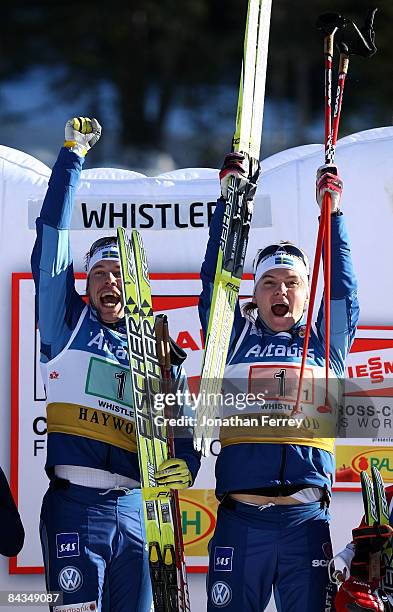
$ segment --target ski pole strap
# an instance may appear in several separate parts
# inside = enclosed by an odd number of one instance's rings
[[[341,30],[337,42],[337,46],[340,52],[348,56],[351,55],[358,55],[364,57],[370,57],[376,53],[377,49],[375,41],[374,19],[377,8],[369,10],[365,19],[363,26],[359,29],[357,25],[351,20],[346,20],[346,25],[345,29]]]
[[[338,29],[343,29],[348,21],[338,13],[324,13],[319,16],[317,20],[316,25],[317,29],[323,33],[324,39],[324,50],[325,54],[333,55],[333,44],[334,36]]]

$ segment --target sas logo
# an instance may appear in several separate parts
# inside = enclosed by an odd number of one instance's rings
[[[234,547],[215,547],[214,552],[214,571],[225,571],[232,572],[232,566]]]
[[[381,473],[383,479],[387,482],[393,482],[393,453],[391,447],[380,447],[364,451],[364,450],[353,458],[351,464],[352,469],[358,474],[362,471],[370,471],[372,467],[376,467]]]
[[[83,577],[81,572],[77,567],[68,566],[61,570],[58,576],[58,583],[62,591],[67,592],[74,592],[80,589],[83,583]]]
[[[79,544],[79,533],[60,533],[56,534],[56,538],[57,558],[71,557],[75,557],[80,555]]]

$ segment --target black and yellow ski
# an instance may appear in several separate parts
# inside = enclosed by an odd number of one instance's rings
[[[373,466],[371,468],[372,480],[366,471],[360,472],[364,510],[364,518],[366,525],[372,526],[377,525],[389,525],[389,509],[384,485],[381,474],[377,468]],[[381,575],[381,564],[382,558],[386,567],[390,569],[392,561],[392,540],[389,538],[380,554],[379,552],[370,554],[369,568],[370,568],[369,580],[380,580],[382,588],[384,585],[384,579]]]
[[[131,240],[122,227],[117,229],[121,267],[123,291],[134,408],[144,516],[149,555],[149,562],[155,612],[184,612],[190,609],[182,605],[183,598],[179,596],[177,578],[175,533],[172,512],[173,505],[171,489],[157,485],[154,475],[161,463],[168,458],[168,448],[165,427],[161,426],[162,419],[155,419],[162,414],[155,409],[155,395],[161,391],[161,368],[158,360],[152,303],[147,261],[140,235],[136,230],[132,231]]]
[[[206,337],[201,376],[200,394],[202,399],[217,396],[220,392],[228,351],[236,304],[238,297],[245,259],[252,214],[253,202],[245,188],[241,188],[241,180],[233,177],[229,185],[217,262],[210,313]],[[264,103],[270,21],[272,0],[249,0],[244,45],[244,53],[239,91],[235,131],[232,144],[233,152],[242,152],[249,161],[249,173],[250,179],[255,174],[259,161]],[[216,405],[200,401],[197,413],[197,425],[194,431],[195,447],[208,456],[214,428],[200,425],[216,416]]]
[[[371,469],[374,494],[375,504],[378,521],[379,525],[390,525],[390,517],[389,506],[386,495],[385,486],[381,475],[379,471],[376,467],[372,466]],[[382,577],[381,582],[382,589],[393,598],[393,543],[391,537],[385,544],[381,552],[381,559],[382,563],[386,568],[385,576]]]

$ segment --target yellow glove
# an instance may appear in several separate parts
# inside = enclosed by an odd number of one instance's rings
[[[96,118],[80,117],[75,117],[68,120],[65,126],[65,139],[64,146],[81,157],[85,156],[89,149],[93,147],[100,138],[102,129]]]
[[[154,476],[159,486],[166,486],[172,489],[184,489],[190,487],[192,483],[192,477],[189,469],[186,463],[183,459],[172,458],[164,461],[159,467]]]

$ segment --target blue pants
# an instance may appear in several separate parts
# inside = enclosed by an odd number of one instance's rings
[[[260,510],[256,507],[230,500],[219,507],[215,532],[209,546],[210,551],[208,581],[208,612],[218,612],[221,608],[227,612],[262,612],[267,607],[273,589],[277,610],[281,612],[333,612],[334,587],[329,581],[327,567],[331,554],[331,543],[327,512],[321,509],[319,503],[284,506],[274,506]]]
[[[40,532],[46,575],[47,588],[52,591],[63,591],[63,604],[90,604],[90,609],[100,612],[150,612],[152,599],[141,497],[141,490],[132,490],[126,494],[122,491],[111,491],[104,495],[100,489],[89,488],[71,484],[67,488],[61,489],[51,486],[45,495],[42,506]],[[92,607],[95,602],[98,608]]]

